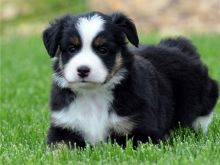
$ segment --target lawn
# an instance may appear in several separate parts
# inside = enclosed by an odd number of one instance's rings
[[[135,150],[132,149],[129,140],[127,148],[123,149],[116,145],[106,144],[97,146],[93,148],[89,147],[83,150],[78,149],[72,150],[65,148],[60,148],[60,150],[54,151],[47,147],[45,138],[49,123],[49,110],[48,101],[50,88],[51,78],[50,60],[42,43],[41,39],[38,35],[37,37],[16,37],[8,39],[0,39],[1,57],[1,62],[0,67],[1,71],[0,84],[1,85],[0,98],[0,164],[94,164],[174,164],[178,165],[199,164],[220,164],[220,101],[218,101],[215,118],[206,136],[198,135],[197,137],[190,129],[179,129],[173,133],[167,142],[162,142],[158,145],[154,145],[150,143],[141,145]],[[204,61],[209,67],[209,74],[220,82],[220,35],[210,35],[200,36],[190,36],[201,54]],[[156,35],[146,36],[141,38],[142,43],[157,43],[160,38]]]

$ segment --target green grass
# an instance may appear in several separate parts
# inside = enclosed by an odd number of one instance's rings
[[[12,34],[13,31],[20,25],[32,25],[36,24],[36,25],[43,22],[45,23],[52,20],[51,18],[55,18],[65,14],[67,13],[74,14],[81,13],[87,11],[89,7],[88,2],[87,0],[64,0],[66,1],[60,0],[47,0],[46,2],[43,0],[16,0],[18,1],[12,0],[8,0],[12,2],[11,3],[6,1],[0,5],[2,5],[2,9],[9,4],[13,4],[16,8],[12,10],[21,10],[21,12],[19,12],[13,17],[9,19],[5,19],[1,20],[0,33],[1,35],[5,35],[5,32]],[[22,12],[22,10],[27,10],[26,12]]]
[[[162,142],[158,145],[154,145],[150,143],[140,145],[137,150],[133,150],[129,142],[127,149],[122,149],[118,146],[109,144],[99,145],[93,148],[88,147],[83,150],[70,150],[66,148],[62,148],[58,151],[53,151],[46,146],[46,134],[49,122],[49,109],[48,102],[51,79],[50,60],[39,37],[17,37],[9,39],[1,39],[1,67],[0,82],[1,88],[0,99],[1,103],[0,116],[0,164],[174,164],[179,165],[198,164],[220,164],[220,132],[219,128],[220,122],[220,101],[216,108],[216,115],[206,137],[199,134],[197,137],[190,129],[179,129],[173,133],[168,142]],[[220,35],[208,35],[206,36],[192,36],[190,37],[198,48],[205,63],[210,67],[210,75],[220,82]],[[160,41],[158,36],[141,37],[142,42],[153,43]]]
[[[83,12],[88,10],[88,5],[87,0],[64,0],[66,1],[60,0],[47,0],[46,4],[44,0],[31,0],[25,1],[27,0],[21,0],[17,1],[9,0],[14,2],[10,4],[13,4],[19,8],[21,9],[25,9],[28,11],[26,12],[21,12],[17,14],[17,15],[10,19],[3,20],[4,22],[2,23],[22,23],[30,21],[33,22],[34,20],[37,21],[41,20],[40,21],[51,18],[57,16],[67,13],[75,13],[75,14]],[[5,4],[9,4],[7,3],[3,3],[3,8]]]

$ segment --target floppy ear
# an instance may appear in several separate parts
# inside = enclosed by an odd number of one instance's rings
[[[64,16],[57,19],[52,23],[50,25],[47,29],[44,30],[43,35],[43,41],[46,49],[48,53],[51,57],[54,57],[58,48],[60,42],[61,36],[61,32],[66,21],[73,17],[72,15],[68,14],[66,15],[64,15]]]
[[[127,38],[131,43],[137,47],[138,47],[139,41],[136,28],[134,23],[133,23],[131,19],[130,19],[122,13],[118,12],[111,14],[111,16],[113,23],[114,23],[124,32],[127,37]]]
[[[47,28],[43,33],[43,41],[46,49],[48,53],[51,57],[54,57],[58,47],[60,36],[60,31],[61,27],[59,22],[56,22],[56,23],[49,25],[51,26]]]

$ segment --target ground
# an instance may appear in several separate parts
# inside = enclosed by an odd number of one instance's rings
[[[48,102],[51,80],[50,60],[43,45],[40,35],[33,37],[20,37],[0,38],[1,57],[0,72],[0,84],[1,88],[0,95],[0,164],[174,164],[178,165],[199,164],[220,164],[220,132],[219,128],[220,122],[220,100],[216,108],[216,113],[214,119],[206,136],[204,136],[200,133],[196,136],[192,130],[188,129],[179,129],[173,133],[169,139],[156,145],[150,143],[141,145],[135,150],[133,150],[128,140],[128,148],[122,149],[118,145],[105,144],[99,145],[93,148],[89,147],[83,150],[70,150],[66,148],[61,148],[57,150],[53,150],[47,147],[46,142],[46,135],[50,119]],[[198,36],[190,35],[189,38],[192,39],[202,56],[203,61],[208,65],[210,75],[220,82],[220,49],[219,45],[220,41],[220,35],[208,35]],[[141,36],[141,43],[157,43],[161,37],[155,35]]]

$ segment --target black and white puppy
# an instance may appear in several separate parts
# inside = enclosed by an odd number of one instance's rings
[[[150,137],[154,143],[164,137],[172,129],[180,125],[194,128],[197,133],[200,127],[205,134],[213,116],[213,109],[218,97],[218,84],[209,77],[207,69],[202,63],[195,49],[187,39],[179,38],[162,40],[157,46],[148,46],[129,50],[126,45],[126,38],[137,47],[139,43],[135,26],[130,19],[121,13],[114,13],[111,15],[107,15],[97,12],[88,13],[76,16],[72,15],[67,15],[56,20],[44,31],[43,36],[44,44],[53,62],[53,79],[50,103],[51,107],[51,125],[48,132],[48,144],[55,144],[61,142],[68,144],[84,147],[86,143],[95,144],[98,142],[106,142],[109,138],[124,146],[127,137],[132,138],[135,146],[139,142],[147,142]]]

